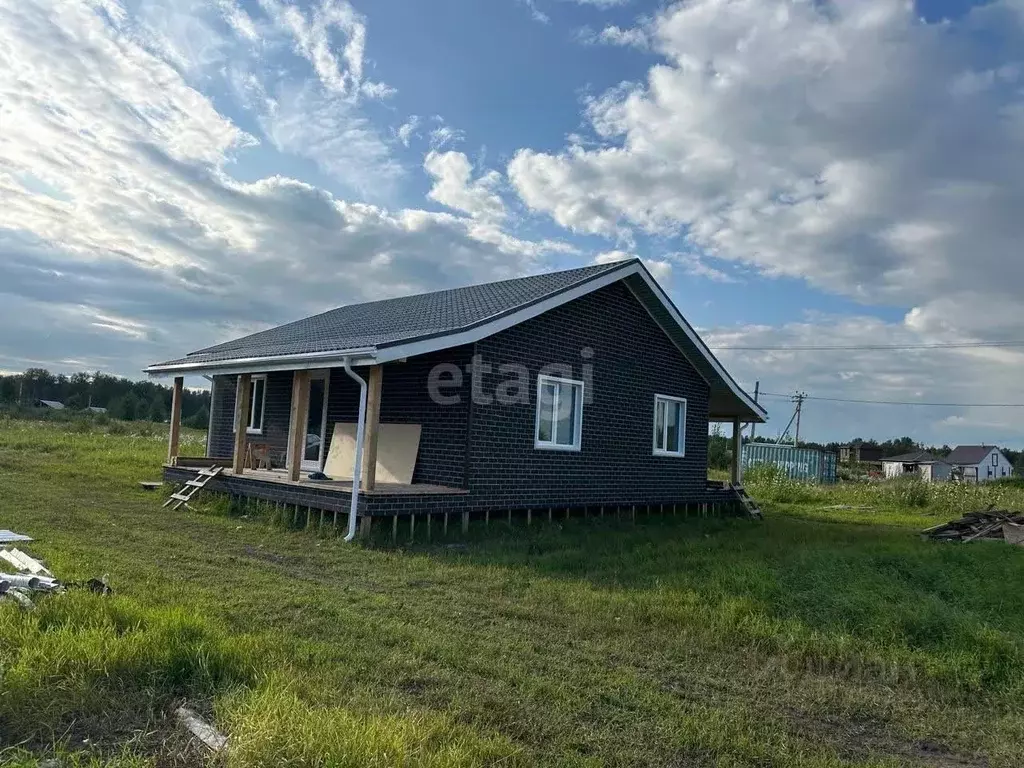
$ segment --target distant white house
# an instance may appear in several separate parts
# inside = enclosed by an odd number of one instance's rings
[[[46,400],[41,399],[37,401],[37,407],[44,407],[57,410],[61,410],[65,408],[64,404],[58,401]]]
[[[952,467],[948,462],[938,458],[926,451],[920,450],[905,454],[881,459],[884,476],[888,479],[910,476],[917,477],[926,482],[938,482],[950,480]]]
[[[964,445],[956,448],[945,460],[953,467],[953,474],[955,478],[968,482],[986,482],[1009,477],[1013,475],[1013,466],[999,448],[995,446],[975,445]]]

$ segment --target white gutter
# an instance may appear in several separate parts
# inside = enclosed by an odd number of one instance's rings
[[[368,386],[366,381],[352,370],[350,358],[345,356],[343,363],[344,369],[348,376],[360,384],[360,394],[353,476],[351,499],[347,534],[344,538],[344,542],[350,542],[355,538],[358,503],[361,482],[362,456],[366,413]]]

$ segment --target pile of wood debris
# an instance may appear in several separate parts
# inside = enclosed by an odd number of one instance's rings
[[[982,539],[996,539],[1020,546],[1024,546],[1024,514],[991,509],[967,513],[960,519],[934,526],[921,532],[924,537],[939,540],[946,540],[967,542]]]

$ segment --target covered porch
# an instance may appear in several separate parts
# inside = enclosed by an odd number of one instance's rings
[[[215,461],[237,477],[248,475],[270,482],[309,483],[308,475],[322,473],[327,459],[332,425],[328,418],[328,399],[332,369],[275,372],[278,381],[282,375],[290,375],[291,391],[286,403],[289,409],[283,451],[270,436],[267,387],[267,373],[242,372],[235,375],[229,451],[224,451],[214,444],[214,413],[212,408],[206,462]],[[344,466],[337,481],[326,481],[331,487],[356,486],[360,492],[377,492],[378,443],[383,369],[381,365],[368,366],[360,373],[347,364],[343,370],[358,387],[358,416],[355,432],[355,448],[352,465]],[[177,376],[173,380],[167,466],[184,466],[186,460],[180,456],[181,402],[185,377]],[[269,405],[273,408],[286,401],[279,400]]]
[[[416,421],[425,409],[406,398],[402,375],[392,375],[393,408],[405,408],[405,413],[390,412],[385,428],[416,428],[403,455],[395,457],[395,442],[385,429],[384,454],[380,454],[381,412],[384,365],[370,365],[357,368],[347,363],[342,367],[233,373],[214,376],[214,395],[206,457],[188,457],[179,455],[181,404],[184,378],[174,378],[168,453],[163,476],[171,482],[189,483],[203,467],[221,466],[220,475],[207,482],[208,489],[250,499],[326,512],[337,522],[339,515],[348,514],[351,533],[357,517],[396,514],[413,506],[441,509],[442,504],[454,505],[469,492],[455,483],[433,482],[428,472],[414,480],[421,425],[397,422]],[[434,447],[426,449],[428,465]],[[408,367],[418,380],[416,366]]]

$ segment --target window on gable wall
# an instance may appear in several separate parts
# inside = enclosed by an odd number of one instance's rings
[[[654,422],[653,451],[654,455],[673,456],[681,457],[685,456],[685,425],[687,400],[665,395],[655,395],[654,406]]]
[[[583,407],[583,382],[543,375],[538,375],[535,447],[554,450],[580,450]]]
[[[266,384],[266,375],[255,375],[251,377],[250,388],[250,406],[246,430],[248,434],[262,434],[265,408]]]

